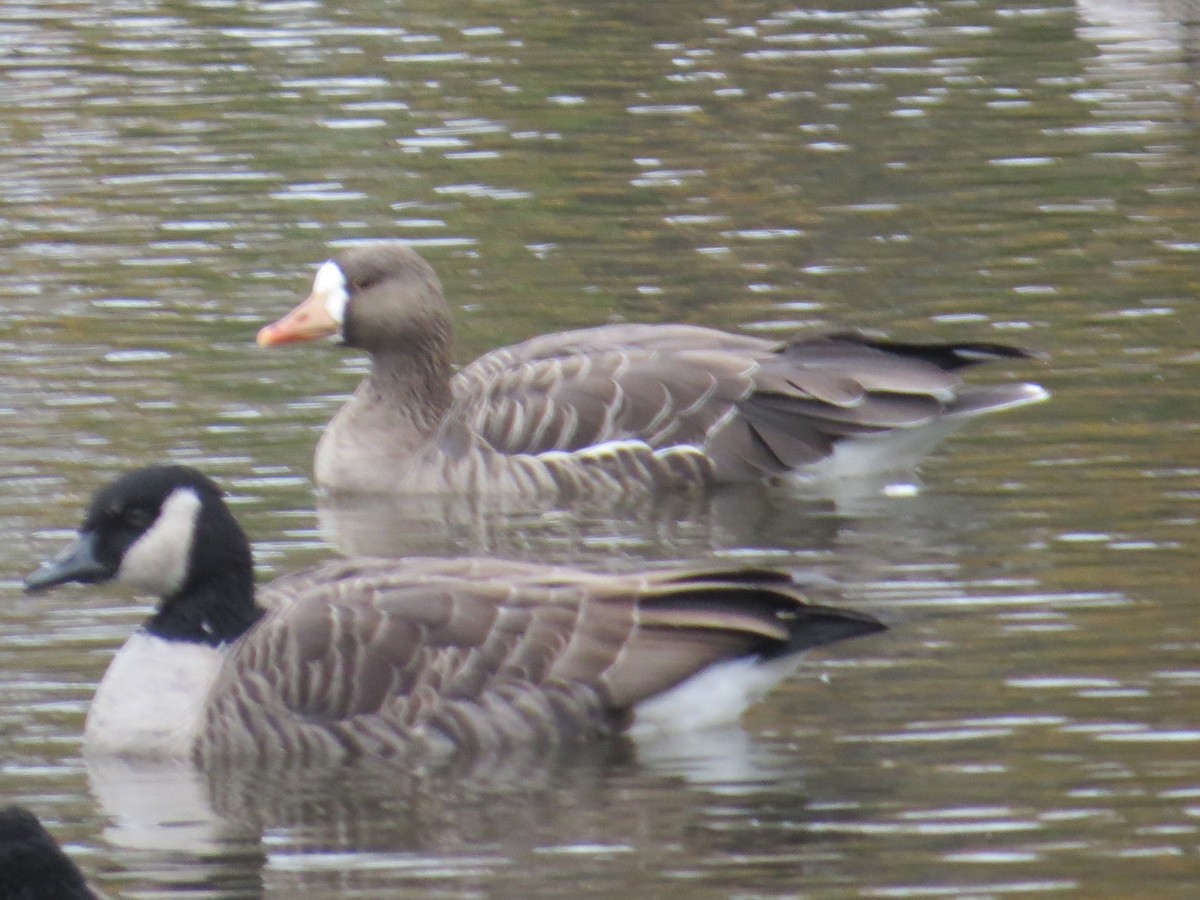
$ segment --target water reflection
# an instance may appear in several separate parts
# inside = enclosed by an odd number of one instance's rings
[[[1197,121],[1197,95],[1200,90],[1200,7],[1192,0],[1143,0],[1127,3],[1104,0],[1077,0],[1080,23],[1077,32],[1081,38],[1095,44],[1098,53],[1088,62],[1089,88],[1076,95],[1095,107],[1100,126],[1111,133],[1135,131],[1168,132],[1181,121]]]
[[[729,487],[703,495],[670,494],[618,504],[573,505],[568,508],[500,505],[487,499],[435,496],[371,499],[317,495],[317,515],[321,535],[343,554],[391,557],[411,555],[496,556],[581,566],[601,570],[633,569],[672,560],[717,559],[783,567],[797,572],[822,573],[851,586],[876,576],[887,583],[931,565],[945,581],[933,593],[962,595],[964,588],[955,583],[963,543],[990,528],[993,505],[924,489],[916,479],[883,487],[858,480],[836,496],[795,486],[751,485]],[[1000,493],[1016,493],[1021,482],[1014,479]]]
[[[322,534],[344,554],[388,557],[423,554],[505,556],[578,564],[617,563],[621,559],[660,559],[700,557],[735,547],[760,548],[765,555],[773,548],[817,551],[833,547],[839,523],[834,501],[818,497],[793,496],[758,485],[701,494],[678,492],[653,497],[639,496],[608,503],[596,500],[564,507],[506,503],[481,497],[472,498],[431,495],[391,498],[319,496],[317,507]]]
[[[648,840],[670,849],[692,826],[696,806],[718,801],[725,806],[753,803],[758,794],[804,783],[793,759],[755,741],[737,728],[698,741],[657,743],[635,749],[626,741],[592,744],[552,756],[534,752],[483,761],[458,759],[452,767],[429,772],[370,765],[313,770],[286,768],[197,770],[185,764],[88,757],[88,783],[109,823],[104,836],[115,848],[115,859],[135,871],[167,857],[176,860],[175,886],[221,884],[252,896],[273,895],[284,887],[326,889],[334,886],[382,889],[386,879],[465,886],[483,875],[525,881],[520,867],[541,856],[551,862],[561,853],[593,862],[614,855],[646,852]],[[638,803],[638,795],[655,796],[654,805]],[[629,795],[614,806],[613,791]]]

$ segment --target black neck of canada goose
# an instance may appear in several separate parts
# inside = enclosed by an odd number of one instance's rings
[[[253,583],[248,584],[236,573],[222,573],[188,585],[177,594],[163,598],[158,608],[144,626],[147,631],[165,639],[201,643],[216,646],[236,640],[249,630],[265,612],[254,602]]]

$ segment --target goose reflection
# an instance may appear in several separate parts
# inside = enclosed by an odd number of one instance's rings
[[[705,733],[694,739],[634,744],[622,738],[551,753],[532,749],[476,759],[463,756],[432,769],[401,770],[368,762],[338,767],[232,766],[201,769],[182,762],[87,755],[88,784],[109,824],[104,833],[116,861],[135,871],[185,859],[188,883],[236,882],[252,896],[256,888],[272,895],[282,883],[301,888],[321,875],[322,858],[336,858],[348,872],[368,859],[380,869],[434,870],[451,879],[477,866],[507,866],[523,855],[574,846],[632,849],[651,833],[656,842],[683,841],[697,814],[714,796],[747,796],[782,785],[801,792],[806,774],[790,754],[735,727]],[[625,814],[613,814],[613,804],[623,795]]]
[[[705,494],[675,493],[605,503],[598,501],[569,508],[552,504],[513,503],[495,498],[422,495],[400,498],[321,494],[316,501],[321,535],[347,556],[400,557],[415,555],[456,555],[464,553],[583,565],[591,563],[620,567],[623,561],[700,558],[729,548],[750,547],[822,550],[832,548],[844,523],[835,499],[774,491],[760,485],[742,485]]]
[[[320,536],[344,555],[395,558],[417,555],[449,556],[480,555],[620,571],[661,564],[663,560],[735,559],[740,563],[810,569],[850,582],[857,581],[863,563],[917,564],[927,556],[955,555],[965,535],[987,527],[996,495],[984,498],[922,490],[917,482],[903,481],[833,496],[795,489],[784,492],[761,484],[733,486],[700,495],[671,493],[638,501],[571,507],[511,504],[487,498],[416,496],[406,498],[316,495],[315,510]]]

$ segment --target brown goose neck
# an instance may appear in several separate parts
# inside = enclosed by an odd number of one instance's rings
[[[372,365],[363,385],[365,392],[373,401],[384,404],[409,416],[424,430],[432,430],[441,419],[450,405],[452,397],[450,382],[452,370],[446,351],[430,348],[423,352],[415,353],[411,350],[378,352],[372,355]]]

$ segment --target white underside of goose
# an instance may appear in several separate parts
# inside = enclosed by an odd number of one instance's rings
[[[845,438],[835,444],[832,452],[827,458],[787,473],[786,480],[799,484],[824,484],[851,479],[870,479],[893,474],[913,472],[930,452],[950,435],[964,427],[979,411],[961,413],[950,412],[925,424],[914,427]],[[987,413],[1028,405],[1047,399],[1050,394],[1038,385],[1025,383],[1023,392],[1006,405],[989,407]]]
[[[801,654],[796,653],[768,661],[753,657],[744,657],[713,664],[670,690],[639,703],[634,709],[634,719],[627,733],[636,740],[652,740],[663,735],[718,728],[736,723],[749,707],[763,698],[771,689],[793,673],[801,663]]]
[[[183,641],[170,641],[140,630],[132,635],[114,657],[96,692],[86,720],[84,737],[87,749],[110,754],[185,757],[190,752],[203,721],[204,706],[227,653],[225,648]]]
[[[805,467],[789,471],[784,479],[802,485],[819,485],[854,479],[878,479],[893,475],[913,473],[927,453],[943,440],[964,425],[966,420],[961,418],[946,418],[912,429],[859,436],[838,442],[829,456]]]

